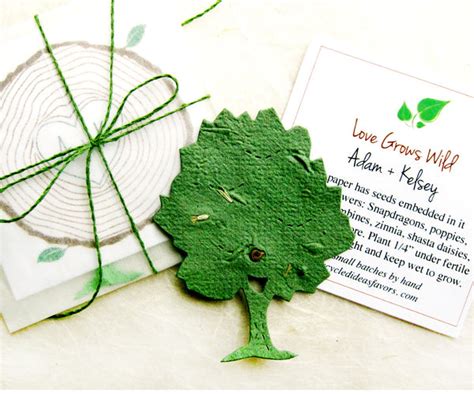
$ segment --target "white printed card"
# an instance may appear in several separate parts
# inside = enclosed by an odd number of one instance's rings
[[[379,64],[328,41],[314,43],[307,52],[285,114],[285,126],[302,125],[310,131],[314,158],[323,157],[329,183],[343,187],[342,209],[349,217],[356,236],[352,249],[326,263],[332,275],[319,288],[421,326],[452,336],[458,336],[470,305],[472,282],[471,242],[472,204],[472,158],[469,141],[473,127],[474,100],[471,96]]]

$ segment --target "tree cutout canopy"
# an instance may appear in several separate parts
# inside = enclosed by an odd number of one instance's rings
[[[318,285],[330,275],[323,262],[349,249],[354,238],[348,219],[340,210],[341,188],[327,186],[323,160],[310,161],[310,140],[307,130],[298,126],[286,132],[274,110],[270,109],[260,112],[254,121],[246,113],[237,118],[225,109],[213,123],[203,121],[198,142],[181,150],[182,171],[173,182],[170,197],[161,197],[161,208],[154,219],[172,238],[175,246],[186,253],[186,257],[178,270],[178,277],[186,282],[187,288],[209,298],[220,300],[232,299],[241,289],[248,306],[250,332],[248,344],[225,357],[223,361],[232,361],[252,357],[271,359],[289,359],[296,355],[290,352],[277,350],[273,345],[269,334],[266,315],[269,304],[274,296],[290,301],[295,291],[314,293]]]

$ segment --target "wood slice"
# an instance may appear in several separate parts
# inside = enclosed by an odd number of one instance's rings
[[[0,174],[6,174],[88,141],[82,129],[47,53],[41,50],[19,67],[0,84]],[[134,219],[142,227],[149,223],[152,216],[159,208],[159,195],[167,192],[172,180],[179,171],[179,148],[192,142],[192,125],[185,109],[103,148],[110,166]],[[55,244],[92,246],[92,227],[85,183],[85,154],[71,164],[42,203],[23,220],[17,223],[30,234]],[[94,136],[105,115],[108,96],[109,48],[80,42],[72,42],[53,46],[55,55],[90,131]],[[92,184],[99,232],[103,245],[115,243],[130,234],[130,226],[98,155],[94,154],[92,165]],[[133,52],[119,49],[115,54],[113,115],[128,91],[161,71]],[[116,126],[122,125],[144,115],[165,101],[172,95],[174,87],[169,81],[161,80],[143,88],[130,97]],[[55,170],[18,185],[0,195],[0,207],[10,217],[26,211],[41,194],[55,174]],[[182,104],[177,99],[165,112]]]

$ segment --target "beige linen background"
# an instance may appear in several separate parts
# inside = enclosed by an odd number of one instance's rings
[[[296,294],[291,303],[273,301],[269,313],[269,324],[275,344],[300,354],[296,359],[282,362],[248,360],[230,364],[221,364],[219,359],[246,342],[247,326],[245,311],[238,299],[228,302],[205,302],[188,296],[175,276],[175,268],[137,283],[102,298],[80,316],[58,321],[45,321],[11,336],[0,322],[0,387],[8,389],[25,388],[158,388],[259,388],[372,389],[439,388],[468,389],[473,387],[472,308],[461,336],[454,340],[323,292],[312,295]],[[273,106],[282,115],[305,50],[314,35],[320,33],[333,37],[367,54],[375,61],[407,71],[422,70],[416,75],[473,94],[474,0],[225,0],[218,8],[204,19],[186,28],[197,54],[189,62],[200,75],[217,108],[227,107],[237,114],[247,109],[253,116],[258,109]],[[31,16],[73,0],[0,0],[0,28],[6,28]],[[204,9],[212,0],[180,0],[184,20],[198,8]],[[472,132],[466,130],[466,141]]]

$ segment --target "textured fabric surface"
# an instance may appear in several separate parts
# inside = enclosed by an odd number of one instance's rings
[[[12,336],[0,324],[0,386],[4,388],[386,388],[472,388],[472,308],[460,339],[450,339],[323,292],[312,295],[296,293],[291,303],[273,302],[269,308],[269,324],[274,344],[298,353],[298,358],[283,362],[261,361],[245,361],[222,365],[219,358],[247,341],[246,312],[239,300],[208,302],[189,296],[176,276],[176,269],[171,269],[159,275],[129,286],[102,298],[88,311],[77,317],[61,321],[46,321]],[[229,108],[237,114],[247,110],[254,116],[258,109],[273,106],[282,114],[304,52],[315,33],[328,34],[367,52],[374,61],[404,70],[420,70],[417,75],[465,91],[473,93],[474,83],[472,76],[473,5],[472,1],[418,0],[377,1],[363,0],[226,0],[211,13],[187,26],[187,36],[196,51],[189,54],[190,63],[206,83],[216,105]],[[31,14],[64,3],[68,0],[0,0],[0,21],[2,28],[29,19]],[[203,8],[201,2],[182,0],[182,19]]]

